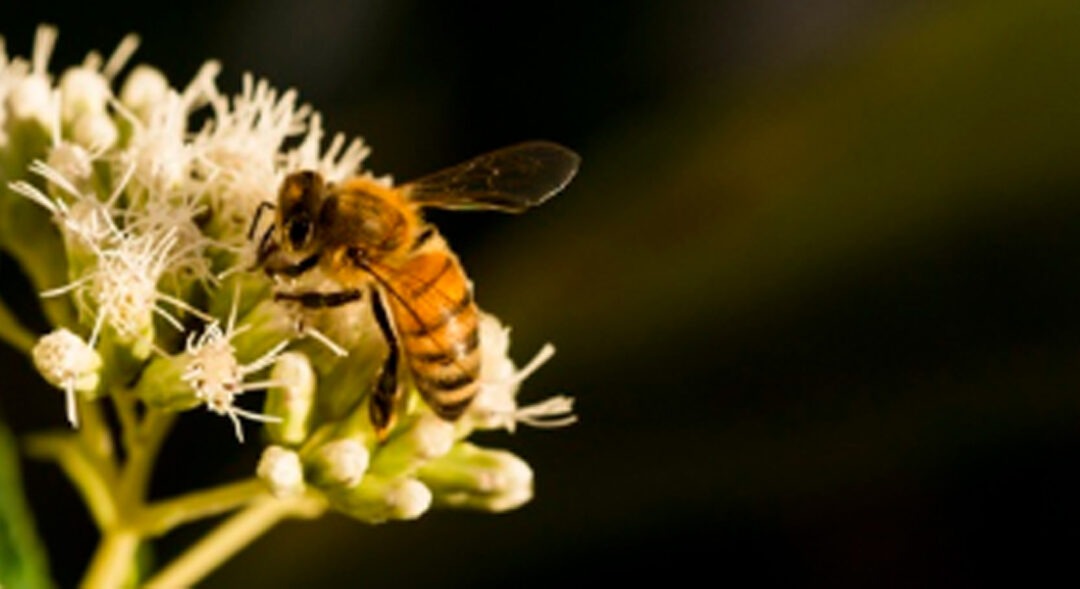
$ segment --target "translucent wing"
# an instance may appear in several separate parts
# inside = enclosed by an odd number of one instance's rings
[[[558,144],[542,141],[531,141],[507,147],[481,155],[458,165],[421,178],[405,185],[411,200],[421,205],[449,209],[490,209],[511,212],[519,212],[543,202],[564,188],[577,172],[580,158],[576,153]]]

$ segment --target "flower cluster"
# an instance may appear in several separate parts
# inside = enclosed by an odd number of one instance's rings
[[[519,384],[553,353],[549,345],[521,370],[508,358],[509,332],[490,314],[481,314],[482,368],[480,390],[470,410],[456,423],[441,420],[410,390],[395,427],[379,440],[368,421],[367,400],[387,348],[364,302],[324,311],[298,311],[273,301],[269,279],[250,270],[254,247],[246,234],[259,204],[273,201],[283,176],[300,168],[315,169],[331,182],[367,172],[359,168],[368,152],[362,141],[338,135],[325,142],[320,115],[299,102],[296,91],[278,92],[265,81],[245,75],[239,93],[230,97],[217,87],[218,63],[208,62],[184,88],[174,89],[161,72],[147,65],[128,66],[138,39],[126,37],[108,59],[94,52],[55,79],[47,67],[57,32],[42,26],[29,61],[0,54],[0,243],[23,267],[42,296],[43,309],[56,330],[40,339],[32,351],[35,364],[46,380],[66,393],[68,421],[78,427],[80,412],[108,397],[136,400],[136,415],[151,411],[180,412],[202,407],[230,419],[237,439],[244,441],[244,428],[261,427],[268,444],[255,473],[279,499],[312,493],[332,508],[367,522],[415,518],[434,504],[497,511],[518,507],[532,496],[532,472],[525,462],[507,451],[479,447],[467,439],[477,429],[514,429],[517,423],[553,427],[573,422],[570,398],[560,397],[522,408],[516,399]],[[262,408],[240,406],[252,391],[265,391]]]

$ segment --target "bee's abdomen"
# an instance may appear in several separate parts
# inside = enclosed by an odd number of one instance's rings
[[[469,283],[457,260],[448,252],[431,252],[417,256],[408,262],[402,274],[408,279],[396,281],[399,297],[391,297],[398,334],[417,388],[430,407],[443,419],[457,420],[468,407],[477,391],[480,368],[479,337],[477,327],[478,313]]]

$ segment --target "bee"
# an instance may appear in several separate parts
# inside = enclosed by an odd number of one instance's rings
[[[533,141],[502,148],[397,187],[389,187],[365,177],[355,177],[336,184],[326,182],[317,172],[306,170],[287,175],[280,187],[277,203],[263,203],[256,212],[248,237],[253,239],[262,213],[269,208],[276,208],[274,224],[265,230],[258,244],[256,266],[280,283],[320,270],[332,286],[330,290],[275,291],[274,298],[312,309],[342,306],[369,297],[372,313],[389,348],[368,403],[370,419],[380,440],[394,423],[396,406],[401,397],[400,372],[407,372],[426,404],[442,419],[455,422],[466,410],[477,393],[481,359],[477,310],[471,283],[459,261],[433,225],[424,222],[421,212],[424,207],[463,210],[495,210],[517,213],[541,204],[563,189],[575,175],[581,158],[573,151],[551,142]]]

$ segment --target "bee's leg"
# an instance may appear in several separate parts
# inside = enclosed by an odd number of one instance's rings
[[[384,441],[389,430],[393,424],[396,406],[400,399],[401,393],[398,383],[399,346],[383,301],[378,290],[371,288],[371,297],[373,313],[388,346],[388,353],[369,403],[369,415],[379,441]]]
[[[283,300],[296,302],[304,307],[312,309],[341,306],[361,299],[363,295],[362,291],[355,289],[333,292],[300,292],[296,293],[278,292],[274,294],[274,300],[279,301]]]
[[[250,270],[254,270],[264,265],[269,256],[279,249],[278,243],[271,241],[274,226],[272,225],[266,229],[260,240],[256,250],[256,259]],[[256,229],[253,225],[252,230]]]
[[[274,203],[267,201],[262,201],[257,207],[247,234],[247,239],[249,240],[253,239],[258,225],[262,218],[263,213],[267,210],[277,208]]]

